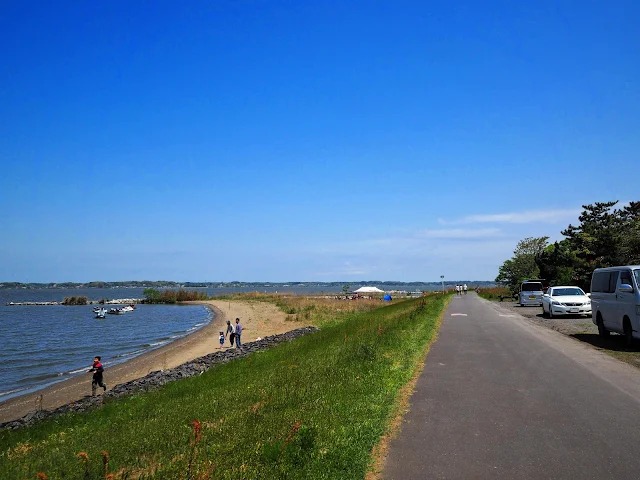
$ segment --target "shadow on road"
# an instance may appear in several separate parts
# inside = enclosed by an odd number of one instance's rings
[[[611,335],[608,337],[601,337],[597,334],[576,333],[578,334],[571,334],[570,336],[598,348],[615,352],[619,352],[640,353],[640,343],[630,348],[625,345],[625,337],[622,335]]]

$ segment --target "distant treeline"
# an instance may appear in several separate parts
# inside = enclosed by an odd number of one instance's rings
[[[202,300],[206,300],[210,297],[204,292],[194,291],[189,291],[182,289],[176,291],[174,290],[166,290],[162,291],[152,288],[148,288],[144,290],[143,294],[145,298],[145,303],[162,304],[173,304],[179,302]]]
[[[441,285],[442,281],[424,282],[415,281],[413,282],[391,281],[382,281],[370,280],[368,281],[345,281],[323,282],[314,281],[306,282],[302,281],[292,282],[242,282],[238,281],[226,282],[188,282],[181,284],[181,287],[188,288],[234,288],[238,287],[247,288],[280,288],[285,289],[291,287],[341,287],[348,284],[354,288],[358,288],[362,286],[389,286],[420,290],[420,287],[435,286]],[[452,280],[450,281],[445,281],[445,285],[453,285],[461,283],[490,286],[495,285],[495,281],[483,280]]]
[[[163,281],[131,281],[111,282],[93,281],[95,282],[82,283],[70,282],[56,283],[52,282],[48,283],[32,283],[10,282],[4,282],[0,283],[0,289],[51,289],[55,288],[60,289],[83,288],[173,288],[179,288],[183,285],[177,282]]]
[[[36,283],[4,282],[0,283],[0,289],[50,289],[57,288],[61,289],[82,288],[145,288],[164,289],[203,288],[224,288],[228,289],[239,288],[275,288],[285,290],[289,288],[299,287],[334,288],[350,284],[354,289],[363,286],[391,286],[419,290],[441,285],[440,281],[428,282],[373,281],[339,282],[243,282],[239,281],[223,282],[186,282],[182,283],[169,281],[130,281],[108,282],[97,281],[85,283],[66,282],[60,283]],[[495,285],[492,281],[458,280],[445,281],[445,285],[453,285],[459,283],[464,283],[484,286]]]

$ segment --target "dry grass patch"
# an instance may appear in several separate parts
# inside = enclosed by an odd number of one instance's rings
[[[287,320],[293,322],[302,322],[306,324],[321,325],[341,319],[352,314],[370,312],[384,305],[383,301],[379,299],[364,299],[352,300],[323,296],[302,296],[290,294],[265,294],[257,292],[233,294],[225,299],[234,300],[265,302],[274,304],[287,315]]]

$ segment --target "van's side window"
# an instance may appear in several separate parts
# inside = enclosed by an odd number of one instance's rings
[[[630,271],[622,271],[620,275],[620,284],[627,284],[633,287],[633,282]]]
[[[609,286],[610,278],[610,272],[599,272],[594,274],[593,281],[593,285],[592,292],[607,292]]]
[[[608,293],[615,293],[616,291],[616,287],[619,274],[619,272],[611,272],[608,288],[606,291]]]

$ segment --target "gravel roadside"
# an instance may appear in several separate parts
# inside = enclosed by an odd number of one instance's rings
[[[598,329],[592,322],[591,317],[577,316],[570,316],[551,319],[542,317],[542,307],[521,307],[517,302],[496,302],[502,306],[539,324],[557,331],[566,335],[587,334],[598,334]]]

